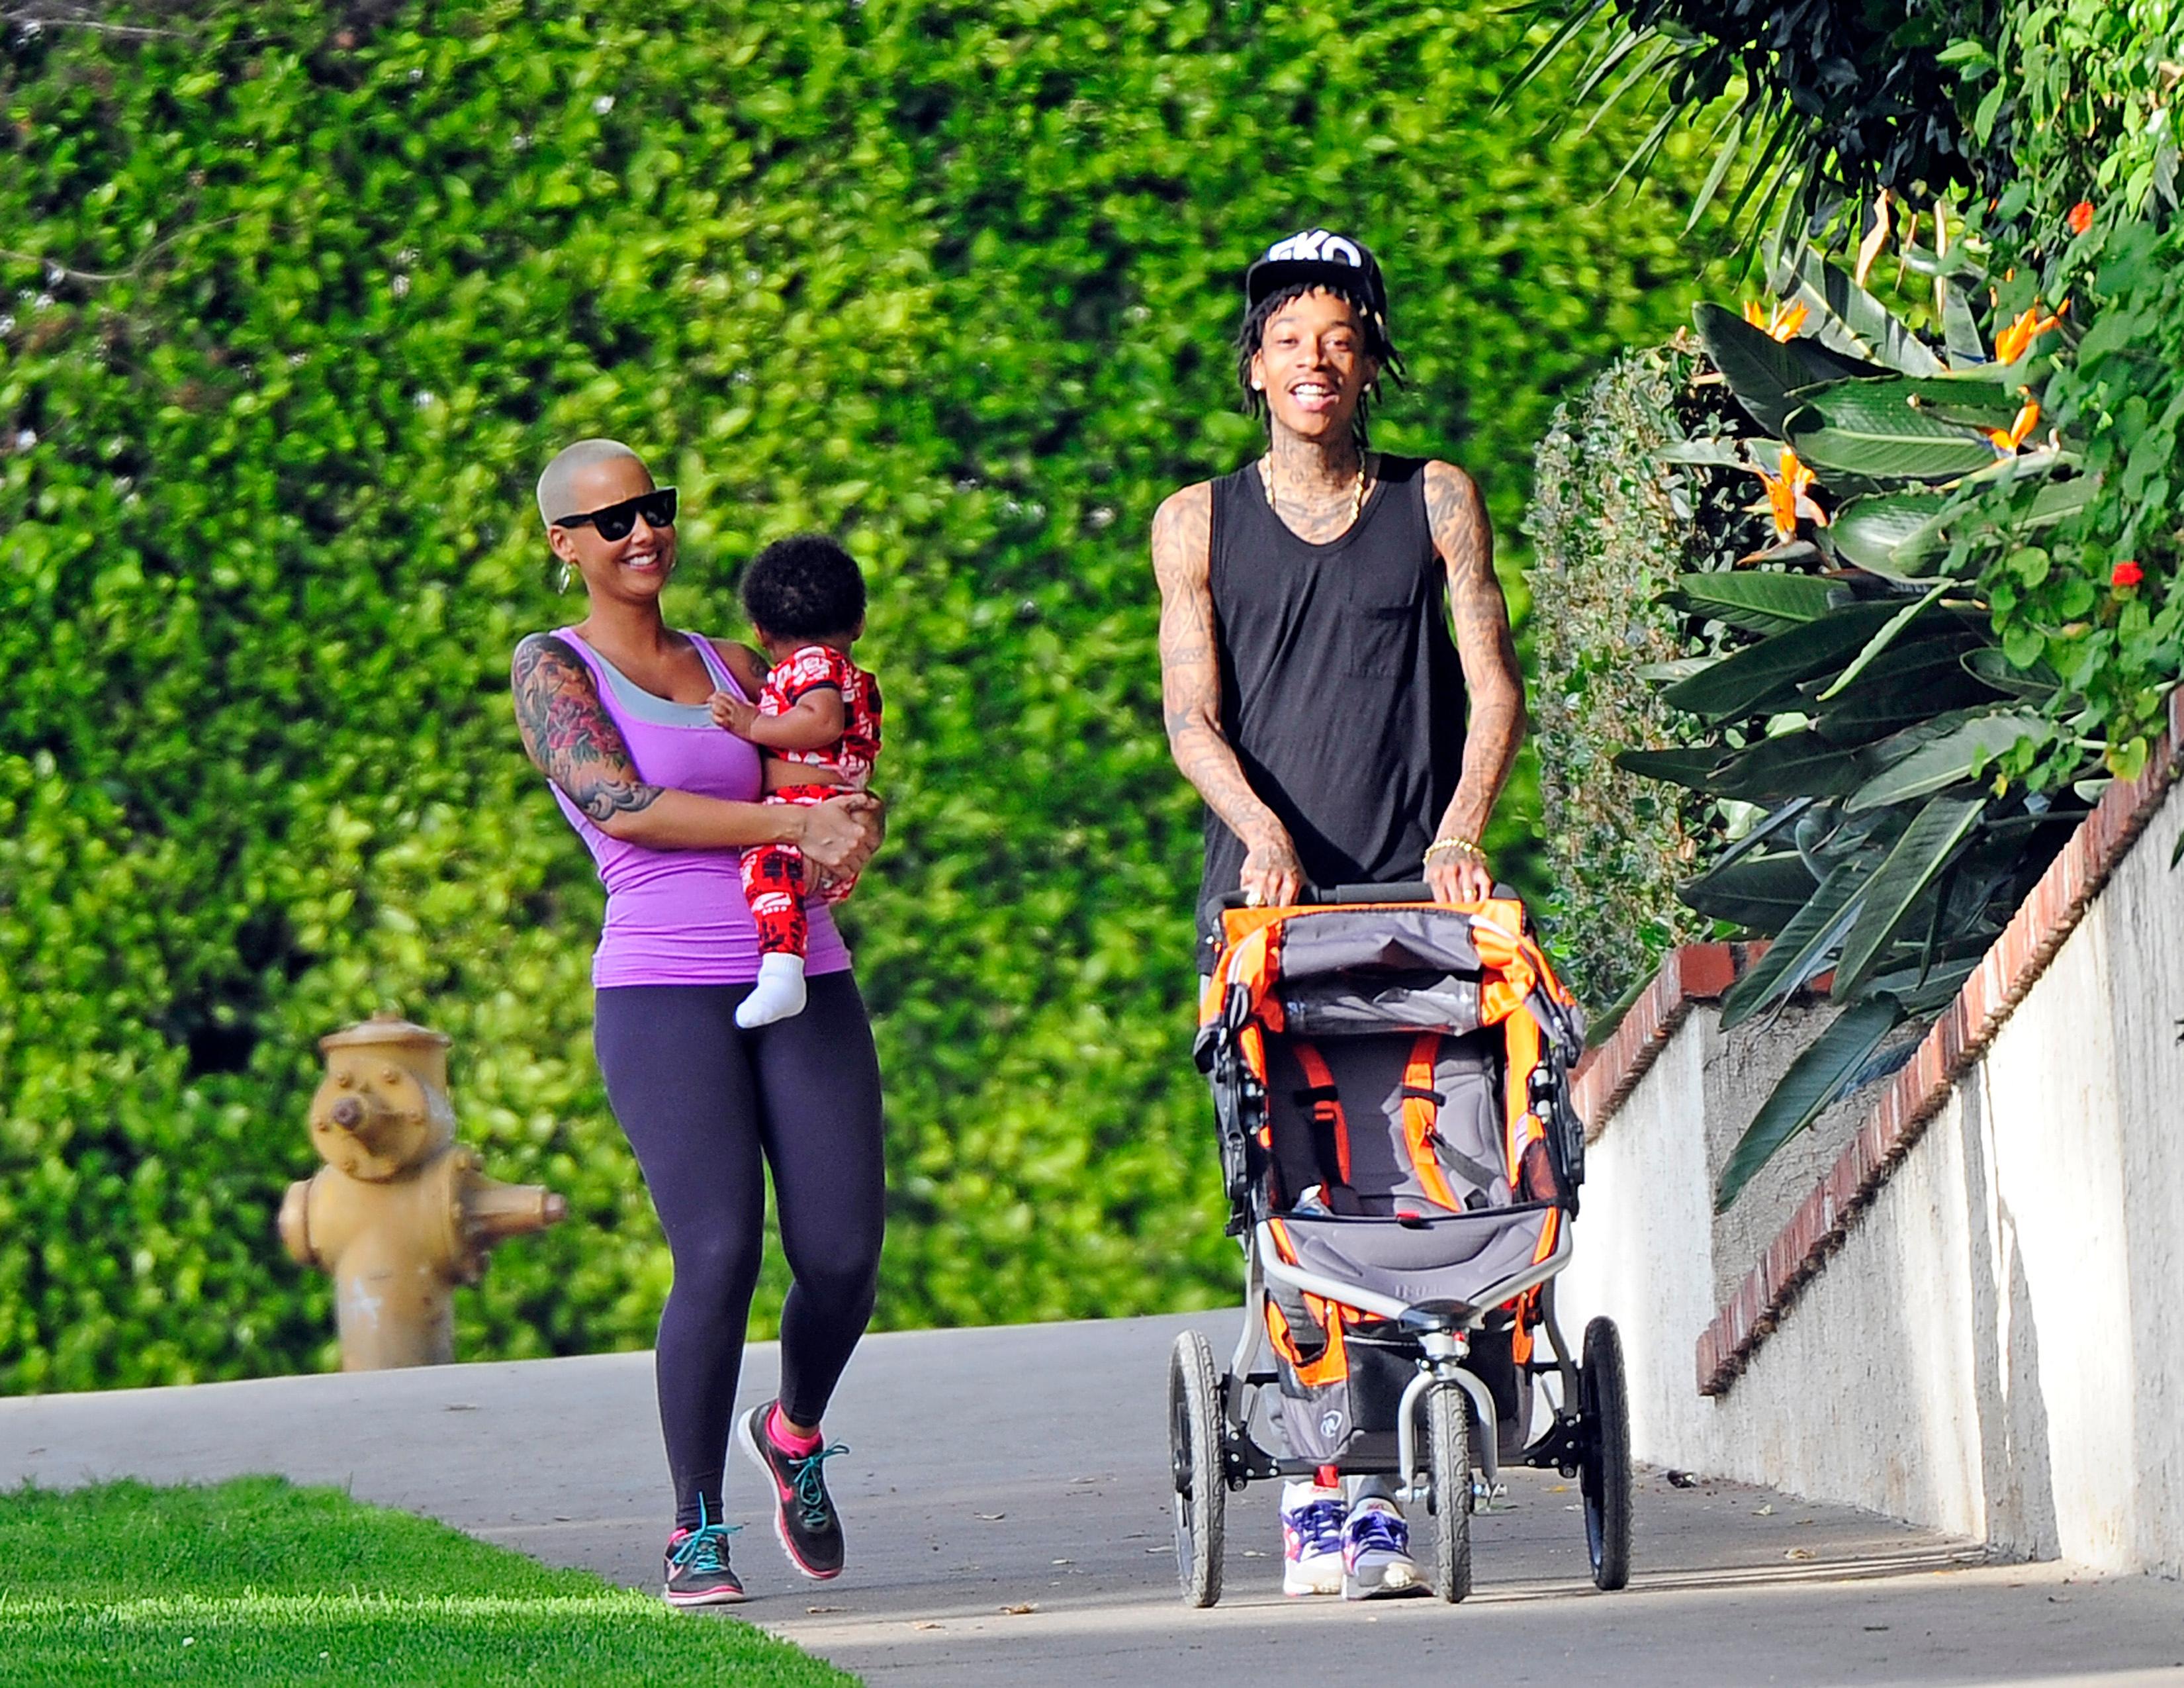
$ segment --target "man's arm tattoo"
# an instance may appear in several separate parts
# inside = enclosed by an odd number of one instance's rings
[[[1460,470],[1435,462],[1427,468],[1426,493],[1430,531],[1447,571],[1453,630],[1471,703],[1462,773],[1443,824],[1474,840],[1484,832],[1524,734],[1524,690],[1505,599],[1493,567],[1491,531],[1476,487]]]
[[[1273,813],[1251,789],[1220,727],[1220,684],[1214,616],[1207,572],[1211,506],[1211,487],[1197,487],[1168,499],[1156,516],[1151,536],[1152,556],[1162,598],[1159,637],[1164,723],[1174,762],[1217,815],[1238,837],[1246,838],[1273,820]]]
[[[615,815],[644,811],[660,797],[662,788],[639,779],[622,734],[604,710],[588,669],[567,642],[549,633],[527,636],[516,648],[512,673],[515,713],[526,752],[538,766],[592,822],[602,824]]]

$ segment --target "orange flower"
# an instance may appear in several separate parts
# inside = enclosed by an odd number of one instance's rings
[[[2066,216],[2067,224],[2072,233],[2082,235],[2088,230],[2093,220],[2095,208],[2090,200],[2081,200],[2073,206]]]
[[[1996,338],[1996,359],[2002,365],[2015,364],[2022,357],[2038,337],[2055,328],[2070,308],[2067,299],[2053,314],[2042,317],[2036,306],[2024,312]]]
[[[1812,472],[1786,445],[1780,453],[1780,475],[1770,475],[1766,470],[1754,467],[1767,489],[1768,507],[1779,538],[1785,541],[1795,538],[1800,516],[1811,520],[1818,526],[1827,526],[1827,515],[1806,491],[1816,480]]]
[[[1744,319],[1752,326],[1759,328],[1778,342],[1786,343],[1795,337],[1809,315],[1808,307],[1802,304],[1778,304],[1769,315],[1755,301],[1747,301],[1744,306]]]
[[[2041,415],[2040,407],[2036,401],[2028,400],[2021,409],[2010,429],[2007,431],[1994,429],[1982,430],[1998,454],[2013,454],[2037,424]]]
[[[2126,560],[2117,563],[2112,571],[2111,582],[2112,587],[2119,590],[2134,588],[2143,582],[2143,570],[2136,560]]]

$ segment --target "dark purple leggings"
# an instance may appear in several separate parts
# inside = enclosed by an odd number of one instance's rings
[[[798,1423],[817,1423],[873,1307],[883,1224],[883,1161],[878,1067],[867,1019],[851,972],[814,976],[804,1013],[751,1032],[737,1028],[733,1012],[750,986],[626,986],[596,992],[594,1045],[612,1108],[636,1154],[673,1256],[673,1282],[658,1325],[656,1389],[681,1527],[696,1524],[701,1496],[709,1518],[721,1518],[722,1477],[750,1302],[760,1268],[765,1228],[761,1158],[772,1173],[783,1245],[793,1281],[783,1312],[780,1356],[783,1411]]]

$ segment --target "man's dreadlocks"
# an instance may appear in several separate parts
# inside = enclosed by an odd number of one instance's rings
[[[1363,292],[1338,281],[1317,279],[1292,284],[1273,292],[1247,311],[1236,337],[1237,375],[1245,413],[1262,419],[1268,412],[1267,395],[1251,387],[1251,366],[1254,356],[1261,350],[1268,322],[1290,303],[1311,292],[1321,290],[1351,304],[1363,330],[1366,354],[1375,360],[1380,373],[1390,376],[1401,386],[1404,365],[1389,335],[1385,322],[1373,309]],[[1368,443],[1369,405],[1379,397],[1379,378],[1377,375],[1361,394],[1352,423],[1353,439],[1362,450]]]

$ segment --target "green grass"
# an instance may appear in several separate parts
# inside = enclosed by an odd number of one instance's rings
[[[63,1493],[28,1488],[0,1496],[0,1669],[9,1685],[109,1683],[371,1685],[627,1684],[735,1683],[741,1688],[854,1684],[850,1677],[742,1623],[713,1613],[673,1613],[652,1596],[616,1588],[589,1573],[554,1569],[406,1513],[362,1505],[331,1489],[298,1489],[275,1478],[247,1478],[214,1486],[165,1489],[125,1482]]]

